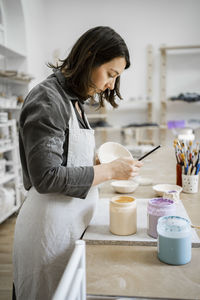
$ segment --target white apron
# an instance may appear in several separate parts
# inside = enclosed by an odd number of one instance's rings
[[[26,199],[19,213],[16,224],[15,231],[13,260],[14,268],[14,283],[17,300],[46,300],[51,299],[73,250],[75,241],[79,239],[90,222],[93,215],[98,197],[98,192],[97,187],[92,187],[85,199],[74,198],[60,194],[40,194],[32,187],[29,191]],[[86,120],[90,129],[80,129],[76,115],[72,104],[70,101],[72,113],[69,123],[69,138],[67,166],[71,167],[82,166],[92,166],[94,162],[94,130],[91,129],[87,120]]]

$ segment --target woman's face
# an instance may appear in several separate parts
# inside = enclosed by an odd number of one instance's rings
[[[100,93],[106,90],[107,89],[113,90],[115,86],[115,82],[117,77],[121,75],[121,74],[124,70],[126,65],[126,61],[124,57],[117,57],[106,63],[100,66],[93,69],[91,77],[91,80],[95,87],[96,88],[91,88],[90,87],[89,92],[90,97],[96,93]]]

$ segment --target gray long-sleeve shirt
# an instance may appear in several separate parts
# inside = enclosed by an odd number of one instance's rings
[[[19,137],[20,155],[22,167],[24,187],[29,190],[33,185],[39,193],[61,193],[72,197],[85,198],[92,184],[94,176],[94,170],[92,166],[67,167],[68,138],[69,128],[68,124],[71,114],[71,109],[69,101],[72,101],[73,106],[76,101],[80,102],[77,96],[72,93],[67,86],[66,79],[60,71],[56,70],[51,76],[32,89],[26,98],[20,115],[19,130]],[[76,113],[81,128],[87,128],[86,125],[77,112]]]

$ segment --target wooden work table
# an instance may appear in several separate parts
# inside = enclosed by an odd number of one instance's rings
[[[134,245],[130,246],[118,245],[87,245],[86,250],[87,274],[87,294],[122,296],[142,297],[149,298],[184,299],[200,299],[200,248],[192,248],[192,259],[190,263],[180,266],[172,266],[159,261],[157,257],[157,247],[153,246],[140,246]],[[176,164],[174,150],[173,148],[163,147],[149,156],[144,161],[144,167],[139,175],[152,178],[154,184],[164,183],[175,184],[176,180]],[[200,187],[199,192],[195,194],[187,194],[181,193],[180,197],[193,224],[200,225]],[[147,186],[139,186],[135,192],[130,194],[137,198],[151,198],[156,196],[152,189],[152,185]],[[100,198],[116,196],[112,190],[108,182],[100,187]],[[200,238],[200,231],[197,232]]]

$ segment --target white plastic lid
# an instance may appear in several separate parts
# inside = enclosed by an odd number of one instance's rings
[[[159,234],[163,236],[175,238],[181,238],[189,235],[191,231],[191,228],[190,221],[184,218],[177,216],[163,216],[158,219],[157,229],[158,233]]]

